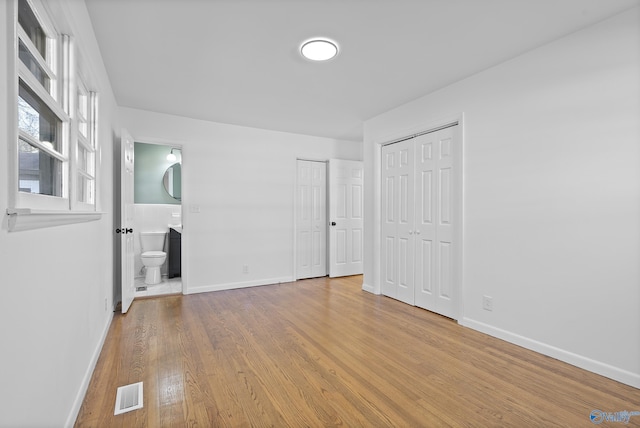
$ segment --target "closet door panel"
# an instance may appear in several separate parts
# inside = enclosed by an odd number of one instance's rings
[[[438,205],[437,190],[436,186],[438,181],[437,172],[437,137],[433,133],[415,137],[416,151],[418,155],[416,161],[416,227],[416,261],[415,280],[416,284],[415,297],[415,305],[432,310],[435,306],[435,300],[434,287],[437,275],[434,270],[437,250],[436,245],[437,240],[436,235],[437,228],[435,222]]]
[[[382,294],[389,296],[410,304],[414,304],[414,279],[415,249],[413,239],[413,228],[415,211],[414,184],[414,146],[412,141],[406,141],[382,147],[383,178],[382,199],[384,209],[382,231],[383,235],[382,258]]]
[[[383,295],[395,298],[397,297],[397,284],[398,280],[397,275],[398,270],[397,267],[396,244],[397,240],[397,209],[396,205],[397,195],[397,151],[390,146],[386,146],[382,148],[382,173],[383,177],[382,196],[383,211],[382,222],[382,244],[381,253],[382,261],[381,266],[382,270],[381,275],[382,280],[381,289]]]
[[[327,248],[326,191],[326,164],[321,162],[297,160],[296,231],[296,279],[325,276],[327,272],[326,256]]]
[[[296,273],[298,278],[307,278],[311,277],[312,255],[312,233],[311,220],[312,210],[311,183],[312,179],[311,162],[305,161],[297,161],[297,217],[296,221],[297,239],[297,262]]]
[[[437,244],[437,250],[435,256],[436,269],[435,294],[435,305],[432,310],[445,316],[456,317],[456,302],[455,287],[453,287],[454,275],[454,259],[455,245],[454,236],[455,228],[460,226],[455,224],[455,212],[454,203],[456,192],[454,154],[457,149],[454,140],[454,128],[446,128],[435,133],[437,138],[437,183],[438,209],[436,214]]]
[[[323,162],[311,162],[311,191],[312,195],[311,220],[312,233],[311,248],[312,255],[311,260],[311,277],[317,277],[325,276],[327,273],[327,201],[326,188],[327,184],[326,175],[326,164]]]
[[[455,251],[454,234],[455,226],[455,210],[454,203],[456,195],[455,170],[454,158],[456,147],[454,143],[454,128],[448,128],[420,136],[416,138],[416,150],[420,155],[416,161],[416,174],[421,178],[416,181],[416,233],[419,243],[416,248],[416,306],[421,307],[446,316],[455,317],[454,257]]]

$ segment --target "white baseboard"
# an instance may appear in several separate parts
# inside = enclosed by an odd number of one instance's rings
[[[464,326],[534,351],[589,371],[609,378],[631,386],[636,388],[640,388],[640,374],[635,373],[598,361],[522,336],[490,325],[467,318],[463,318],[459,323]]]
[[[82,381],[64,427],[73,427],[84,399],[92,376],[101,352],[113,319],[113,310],[110,314],[107,319],[100,338],[94,351]]]
[[[374,286],[367,284],[363,282],[362,286],[362,290],[373,294],[378,294],[376,293],[375,293],[375,289]]]
[[[214,291],[218,291],[251,287],[258,286],[292,282],[296,281],[291,277],[281,277],[279,278],[275,278],[263,279],[241,282],[228,283],[195,287],[191,287],[187,290],[184,290],[184,294],[194,294]]]

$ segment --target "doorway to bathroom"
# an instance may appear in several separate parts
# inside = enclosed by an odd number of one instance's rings
[[[183,293],[182,272],[182,146],[142,142],[134,142],[134,217],[133,221],[134,259],[134,275],[135,297],[141,297]]]

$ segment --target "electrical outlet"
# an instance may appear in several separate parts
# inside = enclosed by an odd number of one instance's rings
[[[108,301],[106,297],[104,300],[104,310],[107,311],[107,309]]]
[[[493,309],[493,298],[489,296],[485,295],[483,297],[483,309],[488,311],[492,311]]]
[[[243,267],[243,274],[248,274],[249,272],[249,266],[246,264],[244,264]]]

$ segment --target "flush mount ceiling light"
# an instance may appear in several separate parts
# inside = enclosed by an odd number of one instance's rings
[[[322,39],[318,38],[307,41],[301,45],[301,54],[306,58],[313,61],[324,61],[334,58],[338,53],[338,47],[336,43],[327,39]]]

